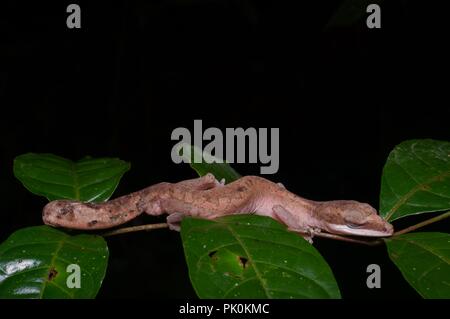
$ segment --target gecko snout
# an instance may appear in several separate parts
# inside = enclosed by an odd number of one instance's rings
[[[394,228],[393,225],[387,222],[386,222],[384,226],[384,229],[387,236],[392,236],[394,232]]]

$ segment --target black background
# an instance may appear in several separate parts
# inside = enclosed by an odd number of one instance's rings
[[[170,158],[172,130],[178,127],[193,128],[193,119],[203,119],[203,127],[280,127],[280,171],[268,178],[282,183],[293,192],[314,200],[354,199],[378,206],[381,171],[390,150],[403,140],[414,138],[450,139],[446,46],[448,36],[435,16],[440,9],[409,1],[382,1],[382,29],[367,30],[364,19],[347,27],[325,27],[342,1],[224,1],[81,1],[82,29],[66,28],[66,7],[70,2],[61,1],[52,5],[35,2],[3,1],[0,10],[0,187],[2,199],[0,241],[19,228],[42,224],[40,212],[47,201],[26,191],[11,173],[14,156],[29,152],[49,152],[73,159],[87,155],[119,157],[132,163],[132,169],[124,177],[114,196],[122,195],[161,181],[177,181],[196,176],[188,165],[175,165]],[[99,298],[134,297],[196,297],[189,281],[179,234],[165,230],[109,238],[110,264]],[[332,267],[344,298],[419,298],[388,258],[384,247],[371,248],[316,238],[315,245]],[[377,262],[382,268],[382,288],[371,290],[366,287],[366,266]],[[259,174],[259,164],[235,164],[240,174]],[[142,216],[129,225],[157,222],[165,219]],[[414,223],[424,217],[396,223],[397,228]],[[427,230],[448,230],[448,221]]]

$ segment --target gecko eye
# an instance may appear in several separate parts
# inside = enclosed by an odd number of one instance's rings
[[[363,224],[357,224],[349,222],[347,222],[346,225],[350,228],[355,229],[359,228],[363,226]]]
[[[344,217],[344,221],[346,226],[350,228],[361,228],[366,222],[365,218],[363,217],[359,211],[351,210],[349,211],[347,211],[345,216]]]

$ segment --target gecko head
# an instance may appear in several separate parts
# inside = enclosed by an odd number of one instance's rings
[[[319,206],[319,212],[318,212],[324,221],[323,228],[327,231],[334,234],[375,237],[387,237],[392,235],[394,230],[392,225],[379,216],[376,210],[368,204],[355,201],[329,201]]]

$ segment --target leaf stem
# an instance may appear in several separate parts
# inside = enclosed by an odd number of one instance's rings
[[[437,216],[421,222],[417,224],[413,225],[402,230],[398,231],[393,234],[393,236],[396,236],[404,234],[415,230],[428,225],[447,218],[450,217],[450,211],[449,211]]]
[[[113,236],[121,234],[134,232],[143,231],[148,231],[158,229],[167,228],[169,224],[165,223],[158,223],[156,224],[149,224],[137,226],[127,227],[114,230],[102,234],[102,236],[106,237]]]

